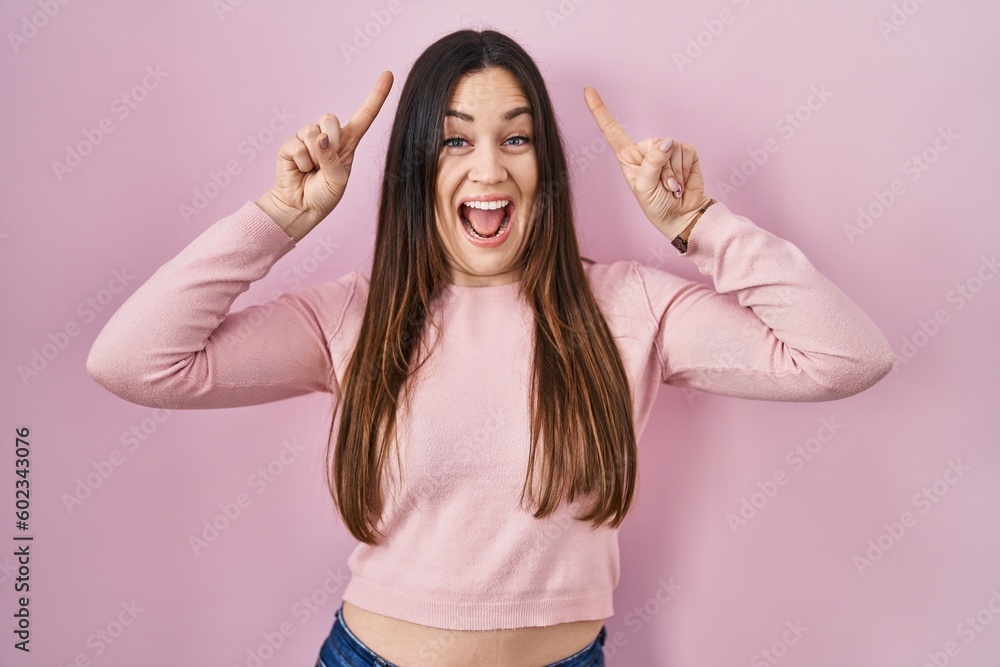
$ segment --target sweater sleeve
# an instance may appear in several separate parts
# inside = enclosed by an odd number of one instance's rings
[[[338,389],[329,342],[339,326],[356,284],[356,272],[326,284],[283,293],[276,291],[269,300],[229,314],[231,304],[296,244],[275,222],[249,200],[235,213],[215,223],[159,269],[122,304],[95,339],[87,360],[87,373],[110,392],[135,404],[167,408],[212,408],[242,406],[275,401],[317,391],[337,393]]]
[[[664,383],[730,396],[765,400],[822,401],[849,397],[873,385],[892,369],[893,353],[890,344],[870,318],[838,288],[822,275],[796,246],[730,211],[721,201],[716,203],[703,214],[690,235],[686,257],[693,261],[700,273],[711,278],[715,289],[635,262],[655,332],[655,344]]]

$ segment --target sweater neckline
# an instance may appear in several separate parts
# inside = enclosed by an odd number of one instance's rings
[[[456,296],[483,297],[495,297],[516,296],[519,290],[520,280],[509,283],[500,285],[476,286],[471,286],[448,283],[445,284],[445,290]]]

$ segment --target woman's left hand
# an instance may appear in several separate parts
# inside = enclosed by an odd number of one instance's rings
[[[704,191],[704,184],[697,154],[692,145],[667,139],[666,151],[660,148],[661,138],[648,138],[638,144],[633,143],[605,105],[594,88],[587,86],[584,90],[585,100],[600,129],[617,157],[626,180],[644,213],[659,231],[672,240],[687,227],[696,212],[708,199]],[[680,191],[680,196],[675,195],[674,191]]]

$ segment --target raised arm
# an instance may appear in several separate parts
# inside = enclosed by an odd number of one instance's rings
[[[318,391],[338,391],[328,340],[338,332],[345,311],[355,296],[358,274],[352,273],[334,282],[287,293],[274,293],[269,300],[229,314],[232,302],[294,246],[292,239],[254,204],[248,201],[240,210],[214,224],[171,260],[159,268],[112,316],[94,342],[87,360],[87,372],[110,392],[126,400],[143,405],[171,408],[216,408],[258,404]]]
[[[643,290],[664,382],[732,396],[777,400],[818,401],[847,397],[872,385],[892,370],[892,348],[877,327],[846,295],[821,274],[795,245],[761,228],[706,195],[697,151],[690,144],[652,137],[634,144],[594,88],[586,88],[583,97],[619,161],[625,180],[647,218],[668,240],[683,239],[689,244],[683,254],[714,282],[714,288],[639,264],[633,267]]]
[[[691,230],[686,256],[713,282],[713,287],[639,264],[635,265],[648,300],[664,382],[730,396],[770,400],[819,401],[844,398],[872,386],[892,369],[893,349],[876,325],[850,298],[820,273],[795,245],[758,226],[718,202],[708,208]]]
[[[334,114],[323,114],[316,125],[307,125],[283,143],[278,153],[275,182],[268,192],[212,226],[152,275],[115,313],[95,340],[87,360],[88,373],[111,392],[131,402],[158,407],[206,408],[248,405],[283,399],[313,391],[338,391],[330,340],[339,331],[348,307],[358,308],[358,275],[354,272],[332,283],[283,294],[275,292],[269,301],[229,314],[233,301],[331,212],[343,197],[357,145],[380,110],[392,84],[392,73],[386,71],[351,120],[342,127]]]

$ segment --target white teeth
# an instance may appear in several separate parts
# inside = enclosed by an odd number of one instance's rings
[[[498,208],[504,207],[509,204],[509,200],[497,200],[495,201],[490,201],[486,202],[482,201],[470,201],[463,204],[466,206],[483,210],[494,210]]]

